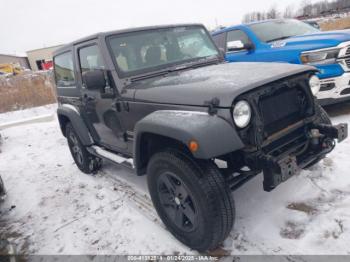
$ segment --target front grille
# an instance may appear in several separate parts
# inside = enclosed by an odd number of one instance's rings
[[[310,75],[307,73],[302,75],[292,76],[263,86],[250,92],[245,93],[238,97],[236,101],[245,100],[251,104],[253,112],[253,116],[250,125],[240,130],[239,134],[243,142],[253,148],[258,147],[264,147],[286,135],[294,130],[303,126],[311,121],[314,114],[314,98],[309,87],[308,83]]]
[[[295,88],[282,88],[277,92],[267,96],[260,99],[259,104],[259,108],[263,122],[265,132],[270,135],[292,124],[297,122],[302,119],[305,115],[305,111],[307,106],[307,99],[305,93]]]

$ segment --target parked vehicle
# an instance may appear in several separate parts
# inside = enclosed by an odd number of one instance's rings
[[[340,142],[347,137],[347,124],[332,125],[326,113],[315,101],[314,97],[320,86],[314,67],[288,64],[240,63],[226,63],[203,25],[179,25],[140,28],[95,34],[62,47],[54,53],[54,68],[59,105],[57,110],[60,127],[77,166],[84,173],[94,173],[100,169],[104,159],[133,168],[138,176],[147,175],[148,188],[155,207],[160,217],[171,233],[182,242],[192,248],[201,251],[215,248],[227,237],[234,223],[235,209],[231,192],[263,171],[264,180],[263,189],[270,191],[305,167],[315,164],[334,148],[336,138]]]
[[[8,74],[15,75],[22,74],[24,72],[24,68],[22,67],[17,63],[6,63],[4,64],[0,64],[0,73],[3,74]]]
[[[330,31],[323,32],[301,21],[290,19],[273,20],[263,21],[229,27],[223,29],[212,33],[214,40],[219,48],[223,50],[226,54],[226,60],[230,62],[246,61],[253,62],[280,62],[298,64],[303,64],[315,66],[319,71],[317,75],[321,80],[321,86],[320,91],[317,96],[321,104],[332,104],[350,99],[350,30]]]
[[[320,26],[317,21],[313,20],[303,20],[304,23],[308,24],[317,29],[321,30]]]

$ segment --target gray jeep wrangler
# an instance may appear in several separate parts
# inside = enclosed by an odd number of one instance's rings
[[[347,124],[332,125],[327,115],[313,98],[320,86],[314,67],[288,64],[266,63],[225,63],[222,55],[203,26],[197,24],[140,28],[95,34],[62,47],[54,53],[54,69],[59,105],[57,112],[60,126],[78,168],[85,173],[96,173],[104,159],[133,168],[138,176],[147,174],[148,188],[155,207],[161,219],[172,234],[183,243],[199,251],[214,249],[227,237],[234,223],[235,209],[231,192],[261,172],[264,177],[263,188],[268,192],[304,168],[315,164],[334,148],[336,139],[340,142],[347,137]]]

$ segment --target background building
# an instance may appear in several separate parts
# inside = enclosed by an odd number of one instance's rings
[[[53,52],[57,49],[61,47],[61,45],[57,45],[57,46],[43,48],[27,51],[27,54],[30,66],[33,71],[42,70],[47,70],[51,68],[52,66]]]
[[[28,58],[25,56],[8,55],[4,54],[0,54],[0,64],[18,64],[23,67],[27,69],[31,69],[29,63]]]

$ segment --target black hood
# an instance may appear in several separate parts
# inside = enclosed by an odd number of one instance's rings
[[[293,75],[309,71],[315,71],[315,67],[297,65],[284,63],[223,63],[217,65],[207,66],[195,69],[175,72],[162,77],[157,77],[137,82],[128,87],[136,90],[135,95],[135,100],[147,102],[185,105],[202,106],[208,101],[217,98],[220,100],[219,107],[230,107],[235,97],[245,92],[268,83]]]

